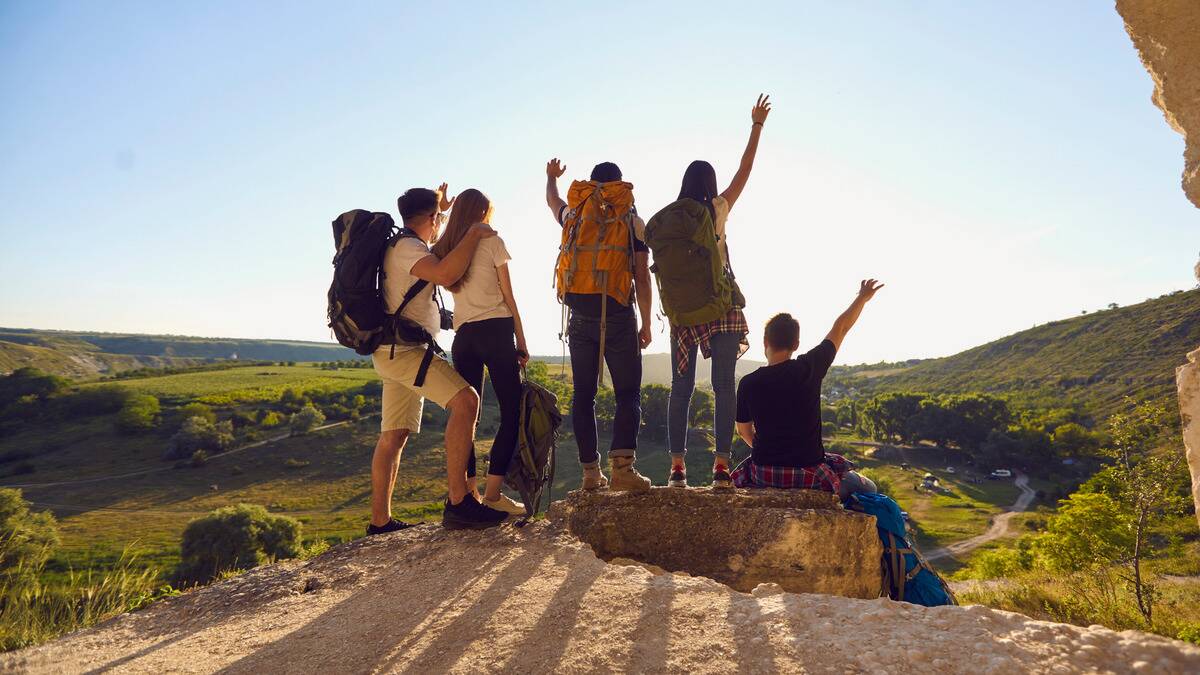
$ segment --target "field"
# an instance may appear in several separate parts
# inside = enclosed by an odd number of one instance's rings
[[[177,403],[196,401],[216,406],[222,406],[278,400],[284,389],[342,391],[361,387],[364,383],[379,380],[372,368],[355,368],[336,370],[323,370],[310,363],[293,366],[241,366],[217,371],[186,373],[119,381],[119,385],[141,393],[153,395],[166,402]],[[93,383],[85,386],[99,386],[107,383]]]

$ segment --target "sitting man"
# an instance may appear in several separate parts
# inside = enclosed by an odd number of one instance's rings
[[[824,340],[805,354],[792,358],[799,345],[799,324],[790,314],[778,314],[766,324],[763,344],[768,364],[742,378],[737,391],[736,430],[752,450],[751,456],[742,462],[730,476],[735,487],[809,488],[849,494],[854,491],[875,492],[872,481],[850,470],[854,466],[840,455],[825,453],[822,441],[821,384],[844,338],[859,317],[863,308],[881,286],[874,278],[861,282],[859,293],[846,311],[840,315]]]

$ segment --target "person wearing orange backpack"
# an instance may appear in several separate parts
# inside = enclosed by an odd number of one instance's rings
[[[597,164],[588,181],[573,181],[565,201],[559,196],[557,181],[567,169],[556,157],[547,163],[547,204],[562,229],[561,245],[556,265],[556,286],[559,300],[569,312],[566,330],[573,378],[572,422],[583,469],[583,489],[608,488],[625,491],[649,491],[651,482],[634,468],[641,414],[640,395],[642,370],[640,350],[650,345],[651,288],[647,248],[644,242],[644,222],[637,216],[631,184],[623,181],[619,167],[611,162]],[[611,376],[615,402],[612,437],[609,453],[611,481],[600,468],[595,411],[595,396],[602,380],[605,363]],[[638,314],[632,308],[636,299]]]

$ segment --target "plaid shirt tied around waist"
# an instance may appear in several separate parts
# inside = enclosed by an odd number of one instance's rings
[[[837,453],[825,453],[823,462],[814,466],[806,467],[791,467],[758,465],[750,458],[745,459],[730,475],[734,486],[743,488],[817,489],[838,494],[840,487],[841,477],[854,467],[853,463]]]
[[[742,309],[734,307],[722,318],[701,325],[681,327],[672,326],[672,337],[675,343],[677,357],[675,365],[677,373],[686,373],[689,366],[689,352],[692,345],[698,345],[703,358],[707,359],[711,357],[711,347],[710,342],[712,335],[720,333],[740,333],[742,337],[738,358],[747,351],[749,344],[746,337],[750,331]]]

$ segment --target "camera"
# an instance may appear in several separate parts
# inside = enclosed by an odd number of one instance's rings
[[[453,311],[446,308],[442,297],[440,288],[436,288],[434,294],[434,299],[438,308],[439,316],[439,324],[440,330],[453,330],[454,326],[454,318]]]

